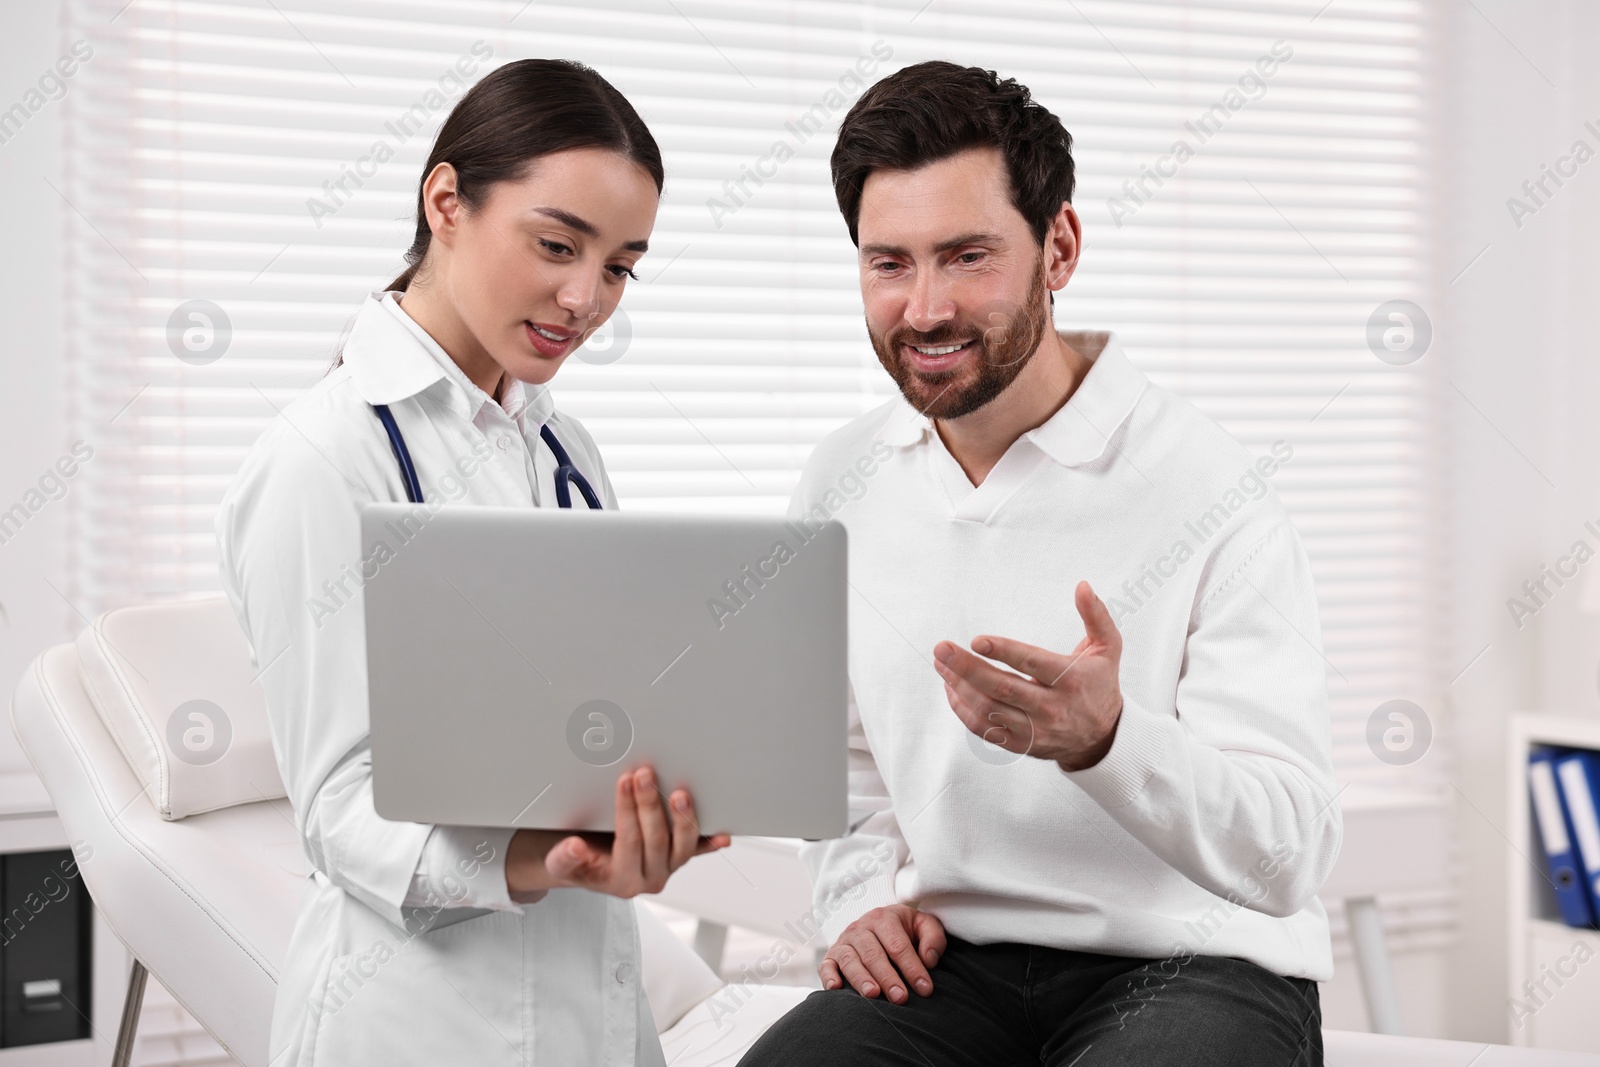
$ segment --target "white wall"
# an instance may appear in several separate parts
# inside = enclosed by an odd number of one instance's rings
[[[0,149],[0,201],[5,213],[5,247],[0,258],[0,360],[3,364],[0,392],[0,512],[16,504],[69,447],[62,351],[61,239],[63,202],[46,181],[61,187],[63,100],[46,102]],[[80,626],[72,609],[50,585],[66,594],[67,533],[65,501],[46,503],[0,550],[0,693],[6,704],[27,663],[46,645],[67,639]],[[27,3],[8,3],[0,20],[0,111],[17,104],[64,50],[61,0],[31,0]],[[0,772],[24,768],[26,763],[9,727],[0,730]]]
[[[1506,843],[1506,717],[1515,710],[1538,709],[1593,716],[1599,713],[1600,624],[1576,612],[1581,590],[1571,583],[1519,631],[1505,605],[1525,581],[1564,553],[1580,535],[1583,518],[1600,520],[1594,465],[1600,440],[1595,410],[1600,394],[1595,338],[1599,273],[1594,237],[1600,216],[1600,158],[1589,162],[1518,229],[1505,202],[1581,137],[1600,151],[1600,137],[1582,128],[1588,118],[1600,129],[1600,10],[1584,0],[1441,0],[1437,226],[1440,237],[1439,358],[1446,361],[1445,405],[1450,489],[1447,523],[1447,682],[1487,645],[1489,650],[1449,688],[1451,715],[1440,740],[1452,748],[1463,887],[1461,936],[1446,978],[1451,1037],[1504,1041],[1509,1037],[1505,903],[1508,865],[1529,863]],[[1487,243],[1491,249],[1453,284],[1449,283]]]

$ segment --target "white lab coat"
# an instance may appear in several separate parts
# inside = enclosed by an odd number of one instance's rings
[[[395,457],[371,404],[388,404],[407,442],[428,504],[555,506],[552,456],[538,436],[545,419],[609,508],[616,499],[591,438],[576,421],[554,412],[546,388],[515,383],[502,407],[475,387],[389,294],[373,294],[361,307],[344,347],[344,363],[283,409],[250,452],[216,515],[223,583],[251,644],[268,708],[277,760],[311,870],[274,1007],[270,1045],[273,1067],[356,1065],[662,1065],[664,1060],[641,984],[638,936],[631,902],[583,890],[552,890],[534,903],[513,904],[504,883],[504,851],[512,831],[387,822],[373,808],[358,523],[362,503],[406,500]]]

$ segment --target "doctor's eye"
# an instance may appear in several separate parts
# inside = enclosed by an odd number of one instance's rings
[[[620,280],[625,277],[637,281],[639,277],[634,270],[625,265],[614,264],[606,266],[607,271],[612,273],[612,276]]]
[[[573,251],[570,246],[551,240],[540,238],[538,243],[554,255],[561,256],[570,255]]]

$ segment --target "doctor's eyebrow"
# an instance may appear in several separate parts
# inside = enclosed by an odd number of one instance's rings
[[[585,236],[593,238],[599,236],[599,230],[594,224],[566,210],[554,207],[541,206],[531,209],[533,212],[544,215],[567,226]],[[627,242],[622,246],[624,250],[643,253],[648,251],[648,241],[642,239]]]

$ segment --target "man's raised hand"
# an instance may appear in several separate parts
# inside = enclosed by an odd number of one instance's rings
[[[1086,634],[1069,656],[1010,639],[985,635],[973,639],[971,652],[945,640],[934,647],[935,667],[943,680],[949,705],[971,732],[1008,751],[1054,761],[1067,771],[1081,770],[1099,762],[1111,748],[1123,705],[1118,676],[1123,641],[1107,608],[1085,581],[1075,589],[1075,605],[1084,623]],[[1004,670],[988,662],[984,657],[1004,663],[1016,672]]]

